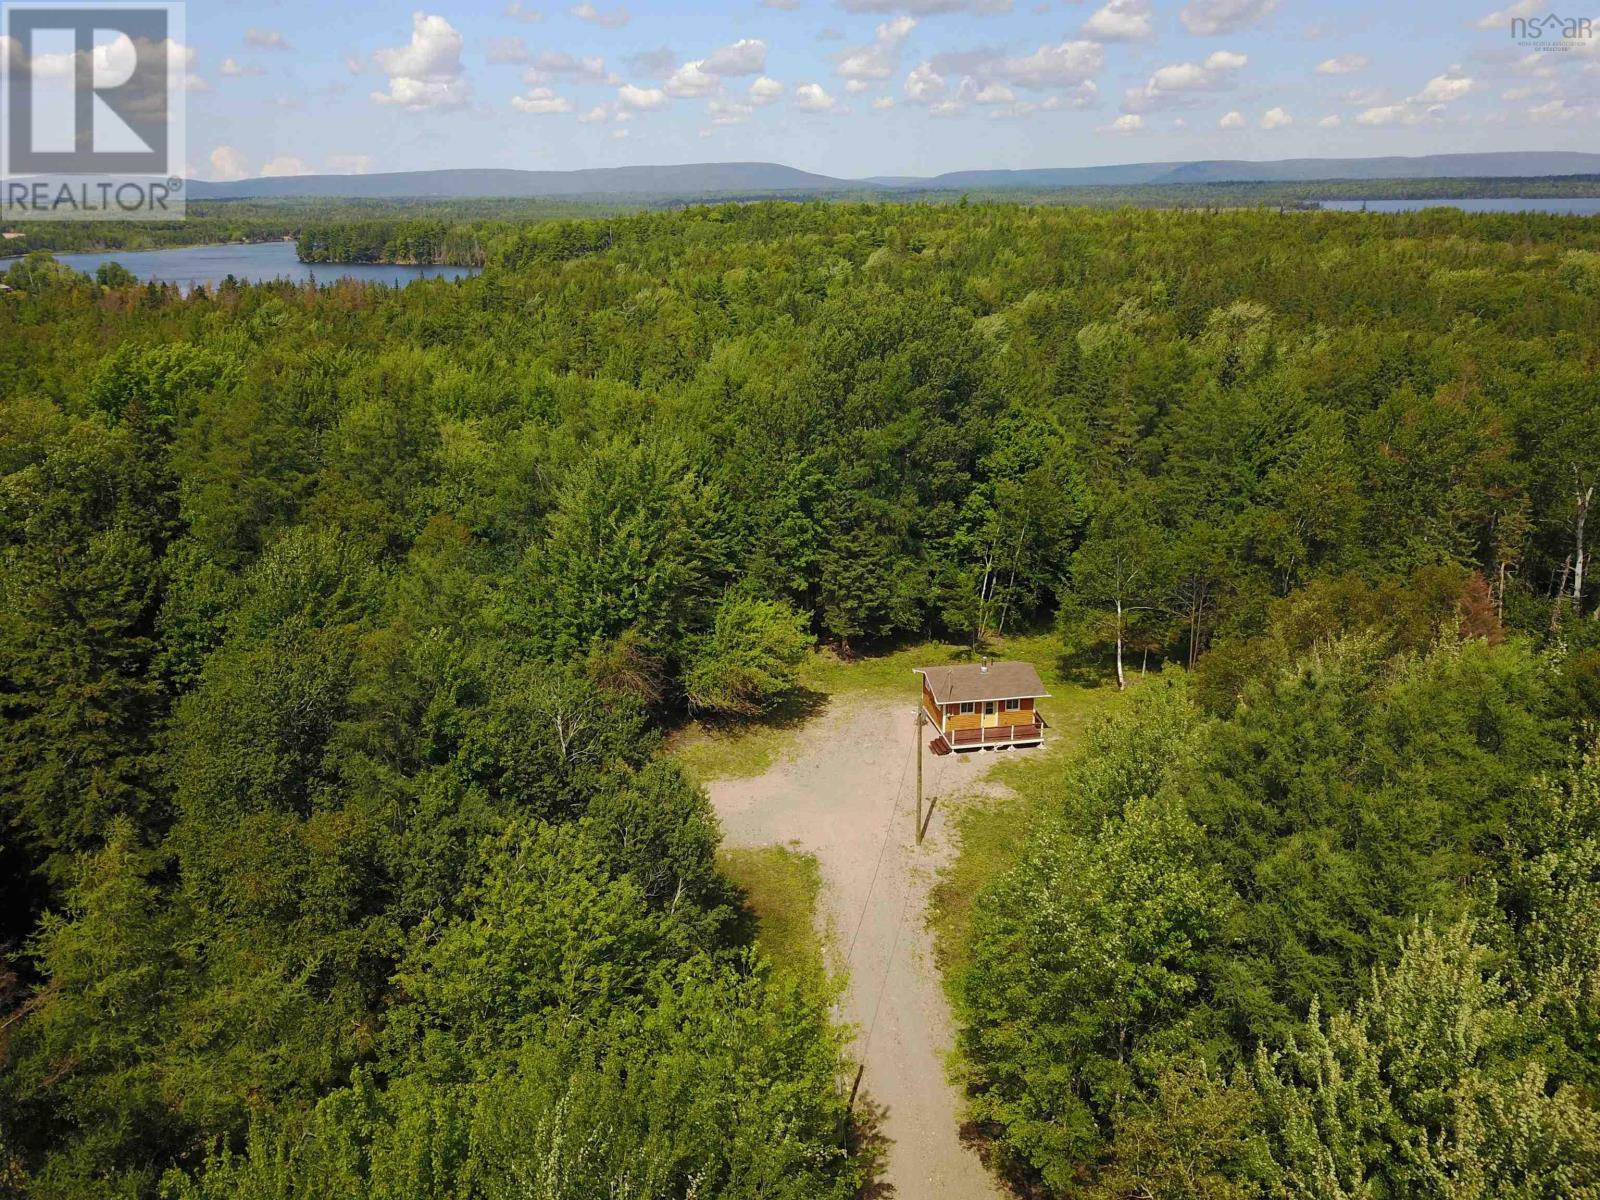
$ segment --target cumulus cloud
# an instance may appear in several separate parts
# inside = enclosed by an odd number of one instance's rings
[[[1213,53],[1200,63],[1191,62],[1164,66],[1158,69],[1143,87],[1128,89],[1124,96],[1123,110],[1129,112],[1143,112],[1162,108],[1192,105],[1197,102],[1196,93],[1209,93],[1229,90],[1235,86],[1237,73],[1249,62],[1244,54],[1222,50]]]
[[[753,81],[747,90],[747,100],[757,106],[769,104],[777,100],[783,93],[785,89],[783,84],[776,80],[763,76]]]
[[[1110,0],[1104,6],[1094,12],[1080,28],[1080,37],[1102,42],[1139,40],[1151,36],[1153,29],[1150,0]]]
[[[1202,36],[1213,36],[1240,31],[1260,21],[1275,9],[1278,0],[1195,0],[1179,11],[1180,19],[1190,33]]]
[[[1414,102],[1425,104],[1449,102],[1458,99],[1467,94],[1476,86],[1474,80],[1459,73],[1460,68],[1453,67],[1448,71],[1430,80],[1418,95],[1412,98]]]
[[[537,87],[529,90],[526,94],[513,97],[511,101],[512,108],[520,112],[536,115],[547,115],[567,113],[574,110],[571,101],[558,95],[547,87]]]
[[[607,10],[600,10],[592,3],[586,1],[568,9],[571,15],[583,21],[607,28],[619,28],[628,24],[631,19],[631,12],[625,7],[620,6]]]
[[[1342,118],[1336,114],[1331,114],[1322,118],[1318,123],[1319,127],[1327,129],[1339,128],[1342,124]]]
[[[118,34],[113,40],[95,46],[90,54],[89,68],[97,86],[110,87],[125,83],[133,77],[138,61],[138,51],[127,34]],[[196,49],[168,38],[164,43],[168,89],[199,93],[210,92],[209,84],[192,70],[197,59]],[[77,70],[78,56],[73,51],[59,54],[38,54],[27,67],[32,73],[41,77],[72,78]],[[21,43],[12,38],[6,52],[16,66],[22,66],[24,58]],[[147,90],[135,103],[142,106],[148,102],[153,94]]]
[[[947,90],[945,79],[936,73],[928,62],[921,63],[909,73],[904,84],[904,91],[909,100],[920,103],[931,103],[943,97]]]
[[[920,16],[927,16],[966,11],[988,15],[1008,13],[1012,8],[1012,0],[840,0],[840,6],[847,11],[862,13],[885,13],[902,11]]]
[[[281,32],[250,27],[244,35],[244,44],[254,49],[272,51],[288,51],[293,48]]]
[[[1476,26],[1483,29],[1508,28],[1515,19],[1531,17],[1548,7],[1544,0],[1518,0],[1507,8],[1491,12],[1477,21]]]
[[[741,123],[748,120],[754,111],[751,105],[728,99],[719,97],[711,99],[707,106],[707,113],[713,125],[723,126]]]
[[[405,46],[378,50],[373,57],[374,64],[389,77],[387,92],[374,92],[370,95],[375,102],[415,112],[461,108],[469,101],[469,91],[461,66],[462,36],[444,17],[416,11],[414,15],[411,41]]]
[[[246,178],[249,173],[247,161],[241,152],[229,145],[219,145],[213,149],[209,156],[210,178],[217,181],[231,181]]]
[[[666,107],[667,95],[662,89],[640,88],[630,84],[624,84],[618,90],[618,103],[623,109],[631,111],[653,111]]]
[[[1236,110],[1225,113],[1219,120],[1218,124],[1221,129],[1229,130],[1240,129],[1244,127],[1246,123],[1242,114]]]
[[[348,174],[359,175],[369,173],[375,161],[371,155],[359,154],[357,155],[333,155],[328,158],[328,172],[336,174]]]
[[[896,71],[902,46],[917,23],[912,17],[902,16],[878,25],[875,30],[875,40],[868,45],[849,47],[839,52],[835,59],[835,73],[844,79],[883,80],[890,78]]]
[[[711,95],[720,90],[721,82],[720,77],[704,72],[700,61],[692,61],[684,64],[671,74],[664,84],[664,89],[668,95],[680,98],[703,97]]]
[[[765,68],[767,43],[760,39],[741,39],[734,43],[712,51],[701,63],[701,69],[708,74],[731,76],[758,74]]]
[[[800,109],[813,112],[825,112],[834,111],[839,107],[838,101],[819,84],[812,82],[798,85],[794,92],[794,104]]]
[[[616,84],[622,82],[616,75],[608,70],[601,56],[576,56],[562,51],[544,50],[536,56],[530,69],[523,73],[523,82],[530,84],[545,83],[554,78],[568,79],[578,82]]]
[[[529,24],[542,22],[545,18],[542,11],[525,6],[518,0],[511,0],[501,9],[501,16],[507,19]]]
[[[1021,87],[1040,89],[1077,86],[1090,81],[1104,64],[1104,49],[1099,43],[1088,41],[1066,41],[1054,46],[1043,45],[1030,55],[1006,58],[986,67],[986,74]]]
[[[1140,132],[1144,127],[1143,118],[1137,114],[1122,114],[1116,118],[1108,125],[1099,127],[1098,132],[1118,134],[1128,134]]]
[[[1369,127],[1404,126],[1415,126],[1442,116],[1444,105],[1422,106],[1407,102],[1368,108],[1356,116],[1356,123]]]
[[[220,74],[225,77],[235,78],[250,76],[259,76],[265,74],[264,69],[257,64],[249,63],[242,64],[231,57],[225,57],[218,68]]]
[[[1370,65],[1371,59],[1365,55],[1353,54],[1346,54],[1326,59],[1315,67],[1316,73],[1323,75],[1344,75],[1361,70]]]
[[[1264,112],[1260,120],[1260,127],[1265,130],[1270,130],[1286,127],[1293,124],[1293,117],[1283,107],[1274,107]]]
[[[888,96],[881,96],[874,99],[872,103],[872,108],[879,111],[891,109],[895,106],[895,102],[893,98]]]
[[[301,158],[290,156],[280,156],[269,160],[261,169],[260,174],[262,178],[273,177],[300,176],[311,174],[311,169]]]

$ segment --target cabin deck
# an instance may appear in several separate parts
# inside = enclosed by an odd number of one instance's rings
[[[1042,721],[1026,725],[1004,725],[937,732],[933,744],[936,753],[947,753],[951,750],[969,750],[1007,746],[1036,746],[1042,744],[1044,725]]]

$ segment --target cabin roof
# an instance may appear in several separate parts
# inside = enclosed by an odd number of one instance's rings
[[[919,668],[913,670],[924,676],[936,704],[1045,697],[1049,695],[1033,665],[1026,662],[1008,661]]]

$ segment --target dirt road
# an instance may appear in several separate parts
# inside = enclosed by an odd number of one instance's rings
[[[976,1157],[959,1139],[960,1099],[946,1079],[945,1062],[952,1040],[951,1020],[934,964],[925,919],[929,886],[951,852],[947,804],[972,791],[1002,752],[937,757],[922,748],[926,795],[935,802],[922,846],[914,845],[915,770],[914,707],[856,700],[835,703],[802,729],[795,750],[758,778],[714,782],[707,787],[722,824],[726,846],[789,845],[816,855],[824,881],[819,916],[849,978],[843,1016],[857,1027],[856,1056],[866,1066],[858,1106],[879,1117],[886,1162],[875,1194],[906,1200],[988,1200],[1002,1195]]]

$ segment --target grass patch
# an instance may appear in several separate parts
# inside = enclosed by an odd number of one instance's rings
[[[721,871],[741,888],[747,909],[755,920],[754,943],[778,966],[821,981],[825,972],[822,943],[817,933],[815,915],[821,881],[818,863],[813,855],[777,845],[757,848],[721,849],[716,856]]]
[[[1117,703],[1121,695],[1113,686],[1088,687],[1046,679],[1053,696],[1042,705],[1049,727],[1044,751],[1008,755],[991,769],[988,780],[1006,786],[1008,794],[984,797],[953,806],[951,816],[956,852],[931,889],[927,919],[934,943],[935,960],[948,990],[958,978],[967,959],[973,899],[984,887],[1014,865],[1025,844],[1034,807],[1050,802],[1060,785],[1065,763],[1081,748],[1089,724]]]
[[[912,668],[974,661],[977,656],[967,644],[926,642],[842,660],[831,648],[814,651],[797,671],[800,686],[791,698],[767,715],[742,721],[688,721],[670,736],[667,748],[699,782],[752,777],[764,773],[794,747],[798,730],[832,701],[874,696],[904,702],[909,714],[920,689]],[[1087,715],[1115,691],[1106,672],[1063,655],[1059,639],[1051,633],[1013,635],[986,643],[981,653],[993,659],[1018,659],[1034,663],[1052,696],[1042,707],[1056,741],[1077,736]]]

